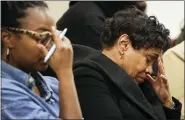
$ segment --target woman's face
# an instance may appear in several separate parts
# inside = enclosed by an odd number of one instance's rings
[[[43,54],[40,50],[37,45],[39,44],[39,39],[37,39],[26,34],[21,34],[20,32],[19,36],[16,36],[17,33],[15,33],[11,32],[10,42],[12,45],[10,49],[10,56],[9,58],[11,63],[15,65],[17,67],[24,70],[29,71],[34,70],[41,71],[45,70],[48,66],[45,62],[44,64],[44,56]],[[18,20],[21,24],[21,28],[24,29],[34,31],[39,33],[46,32],[46,31],[50,32],[52,28],[52,26],[55,26],[55,22],[54,21],[49,15],[47,9],[35,7],[36,8],[29,8],[26,10],[27,16]],[[52,44],[52,37],[49,39],[47,39],[43,42],[45,43],[44,46],[49,50]]]
[[[159,56],[161,56],[161,51],[160,49],[150,48],[146,50],[146,49],[135,50],[132,46],[130,42],[129,42],[127,46],[127,48],[124,52],[123,58],[121,59],[120,60],[121,62],[120,66],[132,77],[136,80],[136,82],[140,83],[144,82],[145,77],[146,79],[146,74],[150,74],[150,76],[153,72],[152,66],[155,61],[156,61]]]
[[[146,74],[148,74],[152,75],[153,71],[153,67],[152,67],[154,63],[161,54],[161,51],[158,49],[151,48],[147,50],[143,49],[139,50],[133,50],[133,52],[129,55],[128,56],[130,59],[128,65],[128,72],[136,81],[136,82],[140,83],[144,82],[144,80],[146,77],[147,79]]]

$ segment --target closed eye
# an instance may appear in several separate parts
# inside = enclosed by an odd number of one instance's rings
[[[152,62],[153,59],[149,57],[146,58],[147,62],[148,63]]]
[[[147,63],[153,63],[156,59],[157,61],[157,57],[155,56],[147,55],[146,58]]]

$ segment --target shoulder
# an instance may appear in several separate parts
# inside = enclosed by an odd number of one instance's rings
[[[101,52],[98,51],[94,51],[96,52],[93,52],[87,56],[87,57],[82,60],[78,61],[75,62],[73,68],[74,72],[74,76],[90,76],[96,78],[104,79],[106,76],[110,76],[110,72],[109,74],[111,68],[116,66],[114,65],[116,64],[111,65],[109,64],[112,64],[112,60],[111,62],[109,58],[108,60],[104,55],[103,56]]]
[[[25,104],[27,104],[30,98],[31,94],[30,92],[32,92],[27,88],[26,87],[26,86],[14,80],[9,79],[5,78],[2,78],[2,86],[1,90],[2,98],[2,110],[8,108],[10,108],[18,106]]]
[[[48,108],[43,106],[46,105],[41,99],[40,100],[36,94],[35,94],[28,88],[23,84],[19,83],[18,81],[5,78],[2,78],[2,86],[1,91],[2,99],[1,97],[2,107],[1,105],[2,117],[5,119],[23,119],[27,118],[31,119],[46,118],[46,119],[50,118],[54,119],[54,115],[50,114],[49,112],[44,109]]]
[[[88,60],[83,60],[79,62],[77,62],[75,63],[74,68],[74,76],[77,77],[81,77],[79,76],[84,77],[93,77],[102,79],[104,75],[103,76],[102,69],[97,66],[97,65],[92,62]]]
[[[26,87],[26,83],[24,84],[18,81],[13,79],[3,78],[2,79],[2,85],[1,89],[2,97],[2,101],[6,102],[5,103],[7,102],[16,101],[24,99],[28,99],[32,98],[33,94],[33,93],[30,88],[29,89],[27,85]]]
[[[3,92],[14,91],[19,91],[19,93],[25,93],[25,90],[28,89],[25,85],[15,80],[7,78],[3,78],[1,79],[2,83],[1,81],[2,85],[1,87],[2,93],[3,95]]]
[[[106,89],[107,91],[109,84],[110,86],[110,84],[107,79],[106,80],[107,76],[104,72],[103,69],[102,69],[98,67],[92,63],[82,62],[82,63],[78,65],[79,66],[74,69],[74,78],[77,89],[80,89],[84,87],[85,88],[91,89],[91,90],[95,88],[98,88],[94,90],[96,90],[101,88],[102,89]]]

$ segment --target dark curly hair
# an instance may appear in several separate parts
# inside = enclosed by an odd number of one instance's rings
[[[170,34],[169,30],[165,28],[163,24],[159,23],[159,22],[155,16],[152,16],[148,17],[145,13],[141,11],[136,8],[128,8],[128,9],[120,11],[114,14],[115,15],[111,18],[107,18],[105,21],[104,27],[103,31],[101,35],[101,43],[103,47],[103,48],[108,47],[112,47],[114,44],[122,34],[127,34],[132,44],[133,48],[139,50],[139,49],[158,48],[163,50],[163,52],[167,50],[171,45],[171,39],[169,38],[169,34]]]

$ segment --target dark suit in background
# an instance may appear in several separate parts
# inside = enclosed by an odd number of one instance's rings
[[[96,51],[97,51],[97,50],[90,47],[76,44],[72,44],[74,54],[73,52],[73,62],[79,61],[82,60],[90,54]],[[47,70],[41,72],[42,75],[47,76],[51,76],[57,78],[56,73],[52,70],[50,66],[49,66]]]
[[[91,47],[97,49],[101,49],[100,40],[100,36],[104,23],[105,18],[110,17],[112,17],[115,12],[131,5],[134,5],[140,9],[144,11],[146,6],[146,4],[142,5],[140,4],[136,4],[139,2],[133,1],[95,1],[97,2],[89,1],[81,1],[77,2],[73,1],[70,4],[69,8],[59,20],[58,19],[57,25],[57,29],[62,30],[65,28],[68,28],[68,32],[66,33],[66,37],[68,37],[73,44],[79,44]]]
[[[84,60],[75,63],[74,70],[74,74],[75,82],[81,107],[83,115],[86,120],[164,120],[169,119],[178,120],[180,119],[181,109],[182,106],[180,102],[174,98],[172,99],[176,105],[175,109],[169,109],[163,106],[159,99],[158,99],[151,86],[148,82],[142,83],[144,84],[139,85],[124,71],[115,63],[101,53],[99,52],[95,52]]]

